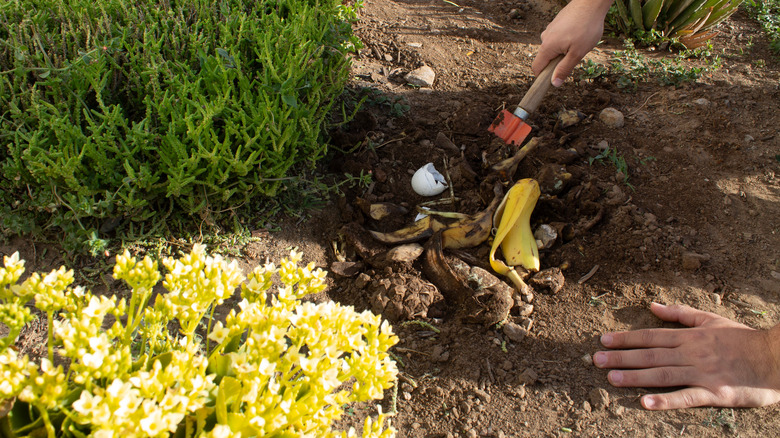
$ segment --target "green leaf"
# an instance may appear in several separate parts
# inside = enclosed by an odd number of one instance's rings
[[[664,0],[647,0],[643,6],[642,9],[644,27],[648,30],[654,28],[655,24],[664,2]]]
[[[629,0],[629,9],[631,13],[632,20],[633,20],[636,27],[640,30],[644,30],[644,22],[640,0]]]
[[[283,94],[281,97],[283,102],[287,105],[294,108],[297,108],[298,106],[297,100],[295,96],[288,94]]]

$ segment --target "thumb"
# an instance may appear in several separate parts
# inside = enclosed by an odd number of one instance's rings
[[[576,55],[569,51],[564,58],[557,66],[552,77],[552,85],[559,88],[570,75],[582,57]]]

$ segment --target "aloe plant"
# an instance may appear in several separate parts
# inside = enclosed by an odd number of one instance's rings
[[[632,35],[636,33],[654,31],[659,33],[664,37],[677,39],[689,48],[695,48],[703,45],[716,34],[712,29],[736,11],[742,0],[617,0],[615,4],[620,25],[625,33]]]

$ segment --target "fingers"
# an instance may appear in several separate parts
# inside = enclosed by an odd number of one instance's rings
[[[687,388],[669,393],[648,395],[643,396],[640,401],[644,408],[650,410],[661,410],[678,409],[705,406],[719,406],[724,405],[718,401],[712,392],[704,388],[698,387],[694,388]]]
[[[716,315],[689,307],[684,305],[674,305],[668,306],[658,303],[651,303],[651,312],[661,319],[668,322],[678,322],[689,327],[697,327],[702,325],[709,320],[716,316]]]
[[[593,355],[593,361],[596,366],[600,368],[609,368],[632,369],[687,365],[678,349],[662,348],[649,348],[647,349],[616,351],[602,351],[598,352]]]
[[[550,49],[548,45],[542,44],[531,66],[532,70],[537,77],[541,72],[550,62],[553,59],[563,53],[558,51]]]
[[[663,387],[686,386],[695,385],[696,368],[691,366],[672,367],[662,367],[638,370],[613,370],[608,373],[608,380],[613,386],[620,387]]]
[[[580,56],[570,51],[566,55],[556,68],[552,78],[552,85],[556,87],[560,87],[566,79],[572,72],[584,55]]]
[[[681,331],[673,329],[643,329],[639,330],[625,332],[607,333],[601,336],[601,343],[606,347],[613,349],[642,348],[673,348],[681,345]]]

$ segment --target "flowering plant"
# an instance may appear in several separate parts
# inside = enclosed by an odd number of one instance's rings
[[[131,289],[130,299],[98,296],[81,287],[73,287],[73,272],[61,268],[44,275],[34,273],[19,285],[24,266],[17,253],[4,259],[5,267],[0,269],[0,321],[8,327],[10,335],[0,340],[0,430],[5,436],[148,437],[355,436],[355,431],[335,432],[330,427],[347,403],[379,399],[394,382],[398,371],[387,350],[398,341],[389,324],[378,316],[333,303],[316,304],[300,301],[303,296],[323,290],[325,273],[312,265],[299,266],[302,255],[294,252],[277,267],[271,264],[255,268],[245,279],[235,261],[230,263],[218,256],[208,256],[203,245],[197,245],[181,259],[166,258],[162,261],[168,272],[162,282],[168,293],[159,293],[149,305],[152,289],[162,279],[156,262],[147,257],[139,261],[126,252],[115,259],[114,276],[127,282]],[[34,319],[29,304],[34,298],[34,306],[44,313],[49,324],[47,356],[38,363],[18,354],[12,345],[24,325]],[[212,324],[215,306],[223,303],[240,286],[242,301],[225,318]],[[382,426],[386,416],[380,412],[377,420],[366,419],[363,437],[391,437],[395,430]],[[197,333],[203,320],[208,323],[203,341]],[[274,294],[268,292],[274,284],[281,284]]]

